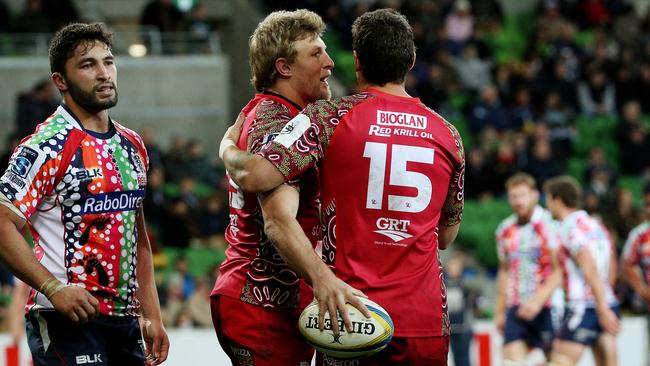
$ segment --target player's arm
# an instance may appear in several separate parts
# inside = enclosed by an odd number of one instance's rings
[[[500,260],[499,265],[497,276],[497,294],[495,310],[495,321],[497,329],[500,333],[503,333],[505,322],[506,307],[507,285],[508,266],[506,260]]]
[[[89,322],[99,311],[99,303],[93,296],[84,289],[76,286],[69,286],[62,283],[37,260],[21,232],[25,224],[25,219],[9,208],[12,204],[0,193],[0,259],[7,268],[17,277],[33,288],[37,289],[48,298],[56,310],[67,316],[76,324]]]
[[[639,264],[640,260],[638,250],[638,243],[634,234],[630,234],[624,246],[621,258],[622,275],[636,293],[647,302],[650,303],[650,289],[644,280]]]
[[[284,176],[280,173],[276,167],[263,157],[239,149],[236,144],[241,134],[241,130],[245,119],[244,114],[240,113],[235,123],[227,130],[222,139],[219,150],[219,155],[222,159],[231,178],[243,191],[257,193],[267,191],[276,187],[285,181]]]
[[[596,299],[596,309],[599,322],[605,331],[615,335],[620,331],[620,323],[618,318],[614,312],[610,309],[606,299],[604,284],[598,275],[595,261],[587,246],[582,246],[574,257],[579,266],[587,283],[590,287]]]
[[[365,316],[370,317],[370,313],[357,296],[365,296],[363,293],[337,278],[327,265],[319,258],[301,227],[296,219],[299,203],[299,193],[295,188],[287,185],[281,185],[272,191],[259,195],[259,199],[263,214],[266,234],[287,264],[301,277],[312,285],[315,297],[319,302],[320,311],[319,313],[321,329],[323,328],[325,311],[336,315],[337,309],[343,318],[347,330],[352,332],[352,326],[345,303],[350,303],[361,311]],[[338,334],[338,322],[333,322],[333,331]]]
[[[159,301],[156,287],[154,279],[154,273],[151,246],[146,229],[143,207],[141,206],[136,218],[138,239],[137,242],[137,281],[139,285],[136,296],[141,305],[141,310],[144,321],[144,325],[143,334],[146,344],[147,365],[157,365],[165,361],[167,357],[169,348],[169,341],[162,320]]]
[[[553,271],[539,287],[534,297],[519,307],[518,316],[526,320],[532,320],[536,317],[557,288],[561,285],[563,273],[558,258],[556,250],[552,250],[551,258]]]

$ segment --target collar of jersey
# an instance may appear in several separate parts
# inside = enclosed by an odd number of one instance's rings
[[[109,139],[113,137],[117,131],[111,118],[109,116],[109,122],[110,126],[108,132],[102,133],[86,129],[85,129],[80,121],[68,106],[62,103],[57,109],[57,114],[61,115],[65,118],[68,123],[92,136],[96,138],[105,140]]]

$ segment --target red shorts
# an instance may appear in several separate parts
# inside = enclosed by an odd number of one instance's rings
[[[380,352],[370,357],[366,358],[352,360],[338,359],[327,356],[318,352],[316,365],[319,366],[447,366],[447,359],[449,348],[449,336],[442,337],[399,337],[393,338],[386,348]]]
[[[230,358],[234,366],[310,366],[314,352],[313,348],[304,341],[298,330],[298,320],[301,310],[297,309],[293,310],[284,309],[280,310],[263,308],[224,296],[212,296],[211,301],[212,318],[220,345]]]

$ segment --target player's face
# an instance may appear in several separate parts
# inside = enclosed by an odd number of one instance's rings
[[[545,201],[545,205],[546,207],[553,217],[553,218],[558,219],[557,207],[556,200],[547,192],[545,192],[545,197],[546,197]]]
[[[539,199],[539,192],[525,184],[518,184],[508,188],[507,195],[508,201],[513,211],[519,218],[524,219],[529,218],[533,210]]]
[[[81,43],[75,50],[74,54],[66,63],[66,74],[64,78],[66,82],[67,91],[74,102],[84,109],[91,113],[97,113],[101,111],[112,107],[116,105],[118,98],[116,83],[116,79],[117,73],[113,55],[107,45],[101,42],[96,41],[93,43]]]
[[[331,70],[335,64],[325,50],[326,46],[320,37],[315,38],[308,38],[295,42],[295,47],[297,52],[297,56],[294,62],[291,66],[293,71],[291,83],[304,100],[310,103],[322,99],[328,99],[332,96],[327,79],[331,74]]]

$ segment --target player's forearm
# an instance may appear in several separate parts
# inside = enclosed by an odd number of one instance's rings
[[[438,245],[440,249],[445,249],[449,247],[453,242],[456,238],[459,231],[460,224],[450,226],[439,226],[439,233],[438,237],[439,245]]]
[[[597,269],[591,254],[584,248],[577,256],[578,263],[580,266],[584,277],[587,284],[591,289],[596,301],[596,306],[601,309],[608,308],[607,300],[605,294],[605,285],[598,275]]]
[[[17,277],[33,288],[39,289],[48,279],[55,278],[36,258],[32,250],[18,229],[17,224],[11,216],[14,214],[5,207],[0,206],[0,259],[5,266]]]
[[[305,279],[308,283],[313,284],[324,277],[333,275],[331,271],[323,261],[319,258],[298,222],[293,217],[285,216],[277,216],[270,218],[265,218],[265,232],[268,237],[276,248],[278,252],[289,266],[293,270],[301,277]]]
[[[506,297],[507,277],[506,269],[500,268],[497,275],[497,296],[495,309],[495,313],[498,315],[504,314],[506,309]]]
[[[641,274],[639,270],[634,266],[626,264],[623,264],[623,273],[624,277],[629,284],[636,293],[640,295],[645,294],[648,290],[648,286],[644,282]]]
[[[547,302],[552,295],[555,290],[561,285],[562,281],[562,270],[559,268],[555,268],[551,274],[543,283],[538,289],[535,296],[538,303],[543,304]]]
[[[230,175],[231,179],[244,191],[254,193],[264,192],[274,188],[284,182],[284,178],[274,166],[264,158],[260,156],[239,149],[235,146],[230,146],[223,152],[223,158],[226,169]]]

